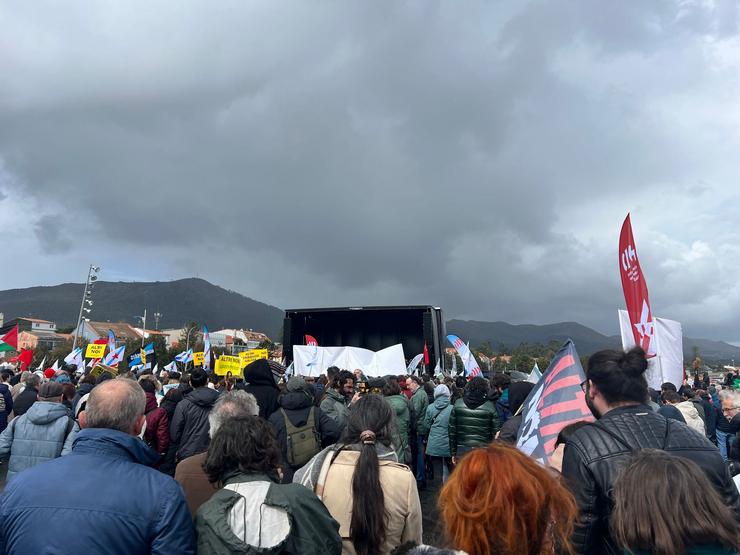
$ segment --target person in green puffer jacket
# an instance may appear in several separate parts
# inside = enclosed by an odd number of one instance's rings
[[[391,378],[383,387],[383,395],[385,399],[394,411],[395,425],[395,430],[392,435],[392,442],[399,460],[403,464],[410,464],[411,460],[411,451],[409,445],[410,411],[409,402],[406,396],[402,394],[400,386],[396,380]]]
[[[455,465],[456,459],[475,447],[484,446],[492,442],[500,428],[500,423],[497,411],[493,403],[487,399],[488,391],[488,383],[483,377],[474,377],[465,387],[463,398],[456,401],[450,414],[449,425],[449,439],[451,456]]]

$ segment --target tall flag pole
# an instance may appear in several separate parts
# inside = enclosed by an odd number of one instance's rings
[[[637,254],[631,226],[630,214],[628,214],[623,223],[620,234],[619,247],[619,266],[621,280],[635,344],[640,345],[649,357],[656,356],[656,348],[654,338],[654,325],[649,302],[647,285],[639,261]]]
[[[552,455],[559,432],[567,425],[582,420],[593,421],[593,417],[585,402],[585,395],[580,385],[586,378],[573,342],[569,339],[557,353],[537,384],[531,391],[522,406],[522,421],[517,438],[517,446],[521,451],[543,463]]]

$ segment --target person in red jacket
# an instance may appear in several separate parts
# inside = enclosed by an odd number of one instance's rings
[[[154,380],[143,378],[139,382],[146,395],[146,406],[145,410],[146,420],[146,429],[144,435],[144,439],[147,445],[154,450],[163,458],[167,452],[170,443],[169,422],[167,414],[165,410],[158,406],[156,398],[156,386]]]

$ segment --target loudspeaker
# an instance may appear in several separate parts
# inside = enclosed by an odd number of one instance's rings
[[[283,355],[286,359],[286,363],[289,364],[293,361],[292,348],[293,344],[292,335],[292,319],[288,318],[284,318],[283,325]]]

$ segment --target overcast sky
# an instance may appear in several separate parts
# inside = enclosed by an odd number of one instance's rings
[[[608,334],[618,334],[616,310],[624,305],[617,264],[618,236],[623,218],[629,212],[655,315],[682,321],[686,335],[740,341],[740,51],[737,4],[734,0],[581,2],[227,2],[57,2],[10,0],[0,3],[0,229],[4,251],[0,289],[84,280],[90,262],[102,265],[101,279],[149,281],[196,276],[280,307],[416,303],[441,305],[449,317],[529,323],[578,321]]]

